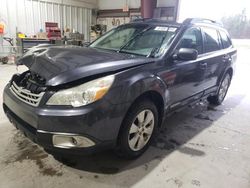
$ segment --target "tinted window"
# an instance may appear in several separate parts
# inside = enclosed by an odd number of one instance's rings
[[[231,41],[228,36],[226,32],[222,31],[220,31],[221,38],[224,49],[227,48],[228,48],[232,45]]]
[[[181,48],[187,48],[196,49],[198,52],[198,54],[202,54],[202,37],[200,29],[196,28],[191,28],[186,31],[185,32],[180,40],[180,42],[177,47],[177,50]]]
[[[220,44],[218,35],[217,30],[210,28],[203,28],[203,29],[205,36],[205,40],[204,44],[205,52],[210,52],[218,50],[220,50]]]

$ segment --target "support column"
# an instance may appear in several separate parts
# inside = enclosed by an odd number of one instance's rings
[[[157,0],[141,0],[141,12],[142,18],[153,18],[154,10],[156,8]]]
[[[182,0],[176,0],[175,12],[175,16],[174,20],[178,22],[179,20],[180,4],[181,2],[180,1]]]

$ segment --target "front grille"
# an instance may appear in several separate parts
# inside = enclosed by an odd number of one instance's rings
[[[17,84],[13,81],[10,87],[10,90],[17,98],[26,103],[33,106],[38,106],[41,100],[43,95],[44,95],[44,92],[38,93],[40,94],[35,94],[28,90],[21,87],[17,86]]]

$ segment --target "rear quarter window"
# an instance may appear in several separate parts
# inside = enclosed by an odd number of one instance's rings
[[[212,28],[202,28],[203,32],[204,32],[205,38],[204,44],[205,52],[207,53],[219,50],[221,49],[220,45],[220,41],[217,30]]]
[[[224,49],[228,48],[232,46],[232,43],[228,35],[225,31],[219,31],[220,33],[221,39],[223,46]]]

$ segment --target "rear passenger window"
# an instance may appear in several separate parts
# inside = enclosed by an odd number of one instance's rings
[[[205,40],[204,44],[205,52],[212,52],[218,50],[220,50],[220,44],[218,35],[217,30],[210,28],[203,28],[203,29],[205,36]]]
[[[231,41],[228,36],[226,32],[222,31],[220,31],[221,38],[223,46],[224,49],[228,48],[232,45]]]

